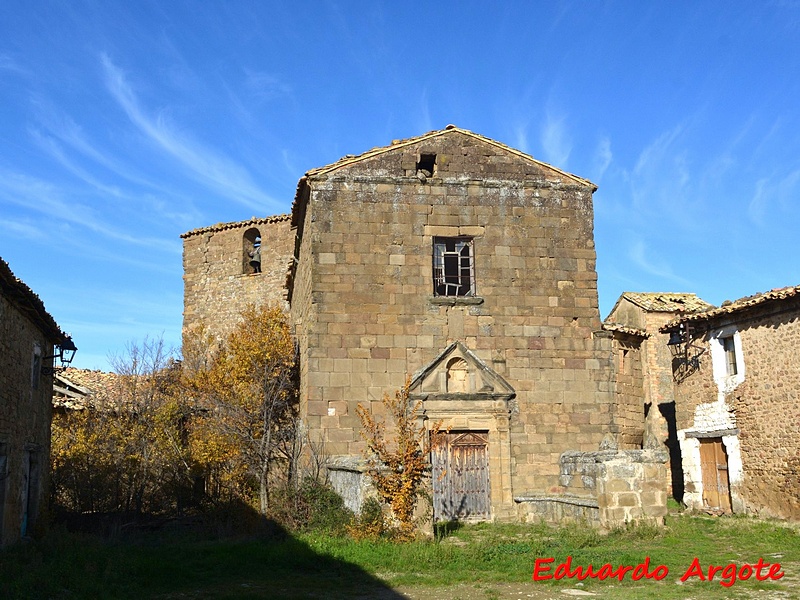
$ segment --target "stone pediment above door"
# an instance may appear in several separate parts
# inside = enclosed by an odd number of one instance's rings
[[[515,396],[515,389],[500,375],[481,360],[460,342],[456,341],[451,344],[430,363],[414,375],[410,383],[409,394],[411,398],[430,400],[509,400]]]

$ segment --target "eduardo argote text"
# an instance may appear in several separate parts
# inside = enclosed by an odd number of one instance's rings
[[[649,556],[637,565],[612,565],[608,563],[596,567],[591,564],[573,566],[572,557],[568,556],[564,562],[554,565],[555,558],[536,558],[532,577],[534,581],[569,579],[575,578],[579,580],[592,579],[602,580],[611,579],[624,580],[627,575],[634,582],[644,579],[662,581],[669,573],[669,568],[665,565],[651,565]],[[690,565],[681,576],[680,581],[695,579],[701,581],[715,581],[725,587],[731,587],[738,581],[753,578],[759,581],[778,580],[784,576],[780,563],[770,563],[761,558],[754,564],[746,563],[739,565],[733,562],[723,566],[710,564],[706,568],[696,556]]]

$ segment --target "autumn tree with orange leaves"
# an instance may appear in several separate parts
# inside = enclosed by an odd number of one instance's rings
[[[409,400],[409,379],[392,397],[386,392],[382,399],[391,429],[387,430],[387,422],[377,419],[370,409],[360,405],[356,409],[362,425],[362,436],[367,444],[368,471],[380,498],[389,505],[399,525],[396,538],[402,541],[413,539],[415,530],[414,512],[424,479],[429,468],[428,456],[438,442],[441,423],[436,423],[429,432],[418,420],[421,401],[413,403]]]
[[[192,442],[194,459],[202,465],[226,471],[230,482],[240,485],[252,485],[258,496],[261,514],[266,514],[269,508],[270,482],[277,477],[288,478],[292,476],[296,442],[295,427],[297,414],[296,349],[286,314],[279,307],[257,307],[251,305],[243,311],[240,323],[209,360],[199,361],[193,356],[194,365],[202,367],[187,373],[187,383],[196,397],[196,402],[207,411],[207,416],[195,429]]]

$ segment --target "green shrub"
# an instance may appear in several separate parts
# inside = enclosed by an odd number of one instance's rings
[[[349,535],[357,540],[367,539],[371,540],[375,540],[383,536],[387,530],[382,507],[379,501],[375,497],[370,497],[362,504],[361,511],[358,515],[353,518],[351,523],[347,528]]]
[[[297,489],[287,488],[273,492],[270,503],[270,516],[283,526],[292,531],[323,531],[336,535],[342,535],[353,517],[353,513],[344,506],[343,499],[329,486],[308,477]]]

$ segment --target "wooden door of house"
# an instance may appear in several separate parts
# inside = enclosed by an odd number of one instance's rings
[[[443,433],[443,442],[432,452],[434,515],[435,521],[465,520],[488,520],[491,514],[490,490],[488,460],[488,434],[484,432]]]
[[[729,484],[727,455],[721,438],[700,439],[700,452],[703,489],[703,503],[707,508],[722,510],[727,512],[731,511],[730,489]]]

